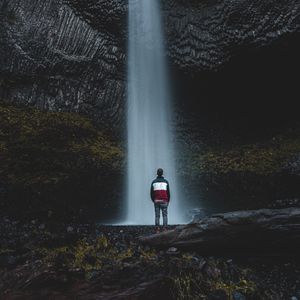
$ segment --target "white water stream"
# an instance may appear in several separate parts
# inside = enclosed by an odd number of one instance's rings
[[[176,180],[172,126],[172,108],[169,90],[169,83],[166,62],[160,9],[159,0],[129,0],[129,15],[128,19],[129,25],[128,58],[128,109],[127,113],[128,123],[128,151],[127,196],[127,211],[126,224],[154,224],[154,208],[150,196],[150,183],[156,176],[156,170],[160,167],[164,169],[166,178],[170,182],[171,200],[169,208],[169,224],[177,224],[183,222],[183,214],[179,190]]]

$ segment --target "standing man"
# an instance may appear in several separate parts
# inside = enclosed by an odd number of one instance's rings
[[[160,211],[162,211],[163,219],[163,224],[165,228],[168,224],[168,207],[170,200],[170,192],[169,183],[163,176],[163,169],[159,168],[157,171],[157,178],[152,182],[151,186],[150,195],[155,207],[155,224],[157,227],[157,232],[161,231],[160,230],[159,225],[160,227]]]

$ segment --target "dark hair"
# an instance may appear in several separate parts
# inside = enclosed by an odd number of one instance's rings
[[[163,174],[163,169],[161,168],[160,167],[157,171],[157,175],[160,176],[164,175]]]

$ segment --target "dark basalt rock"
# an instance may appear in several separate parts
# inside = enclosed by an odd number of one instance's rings
[[[291,174],[298,176],[300,175],[300,154],[298,153],[295,155],[285,164],[284,169],[285,170]]]
[[[170,0],[164,2],[166,21],[167,19],[167,35],[169,43],[169,54],[173,61],[188,72],[192,70],[196,72],[200,70],[216,70],[232,57],[243,51],[247,48],[265,46],[289,34],[298,32],[300,27],[300,1],[288,1],[280,3],[274,0],[270,1],[233,0],[193,1]]]
[[[279,169],[272,166],[272,172],[259,174],[248,163],[237,170],[244,157],[243,148],[228,164],[226,152],[224,158],[225,172],[215,171],[214,164],[224,154],[214,152],[215,148],[227,150],[237,143],[256,144],[257,140],[253,141],[253,136],[269,142],[278,132],[272,128],[274,121],[278,127],[284,127],[281,119],[297,118],[297,111],[287,102],[294,100],[293,91],[297,91],[297,77],[291,75],[291,65],[299,70],[299,52],[300,0],[283,2],[273,1],[227,0],[163,0],[162,5],[167,51],[171,69],[177,113],[176,120],[179,159],[178,164],[182,177],[187,179],[188,190],[193,190],[192,195],[186,195],[187,201],[199,202],[199,198],[204,198],[216,208],[216,202],[227,204],[234,194],[236,199],[246,199],[242,204],[255,202],[254,207],[261,206],[260,199],[269,202],[275,199],[300,196],[297,153],[300,149],[292,149],[293,159],[286,155]],[[46,4],[41,0],[0,0],[0,99],[4,102],[33,106],[42,110],[73,112],[87,115],[102,127],[107,127],[123,138],[125,114],[127,19],[128,6],[125,0],[49,0]],[[283,105],[275,106],[278,99],[284,99],[288,114],[284,113]],[[6,196],[8,187],[0,183],[0,195]],[[217,160],[207,159],[200,151],[214,154]],[[251,159],[261,161],[261,155],[254,154]],[[269,170],[269,157],[263,164]],[[279,143],[270,145],[276,149]]]
[[[118,127],[123,123],[124,101],[126,67],[125,69],[127,30],[126,26],[127,6],[126,1],[116,0],[87,1],[79,0],[51,0],[46,3],[39,0],[28,1],[24,0],[0,1],[1,14],[0,35],[1,41],[0,54],[0,97],[8,102],[23,103],[43,109],[52,110],[76,111],[90,115],[97,121]],[[172,64],[182,70],[196,74],[205,70],[217,70],[233,57],[250,48],[262,47],[299,31],[300,1],[290,1],[282,3],[275,1],[200,1],[166,0],[162,2],[165,22],[169,57]]]
[[[0,34],[1,42],[0,52],[1,56],[1,98],[11,102],[33,105],[41,109],[61,111],[73,111],[87,114],[102,124],[110,120],[108,127],[119,124],[123,114],[121,105],[123,101],[124,87],[124,53],[125,45],[124,40],[126,26],[119,26],[124,15],[125,6],[118,1],[67,1],[51,0],[46,4],[42,1],[1,1],[1,30]],[[112,33],[112,24],[118,28]]]
[[[218,289],[218,290],[211,292],[208,296],[208,300],[224,300],[228,299],[228,297],[225,291],[224,290]]]

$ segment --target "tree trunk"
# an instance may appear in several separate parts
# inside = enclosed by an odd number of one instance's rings
[[[240,211],[216,214],[201,220],[197,223],[193,223],[183,226],[179,226],[173,230],[155,235],[141,237],[140,241],[146,244],[159,247],[168,247],[173,246],[179,248],[189,248],[202,253],[216,254],[235,253],[252,253],[256,251],[263,253],[273,254],[286,253],[294,254],[300,251],[300,208],[288,208],[286,209],[265,209],[249,211]]]

